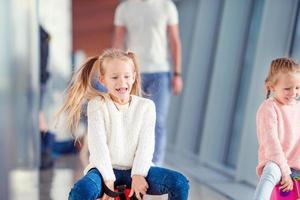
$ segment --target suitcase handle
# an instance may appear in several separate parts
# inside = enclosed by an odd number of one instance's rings
[[[103,184],[103,187],[104,193],[111,197],[115,198],[116,197],[120,196],[120,195],[124,194],[124,193],[126,186],[127,185],[123,185],[117,186],[118,191],[113,191],[109,189],[106,185],[107,184]]]
[[[120,185],[116,187],[119,190],[117,191],[113,191],[108,188],[105,183],[103,183],[103,187],[104,193],[111,197],[116,198],[116,197],[120,197],[120,200],[126,200],[125,191],[125,190],[127,186],[125,185]],[[134,193],[130,198],[130,200],[138,200],[136,196],[135,195]]]

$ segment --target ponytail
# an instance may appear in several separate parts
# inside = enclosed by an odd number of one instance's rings
[[[266,99],[268,99],[270,97],[271,93],[270,86],[270,82],[268,78],[266,78],[265,83],[266,95]]]
[[[267,90],[266,99],[269,99],[271,92],[269,89]]]
[[[67,95],[63,105],[58,112],[58,117],[62,113],[66,113],[67,126],[73,134],[74,130],[78,127],[80,119],[82,107],[85,101],[90,99],[96,96],[103,96],[103,94],[92,87],[92,79],[96,73],[96,70],[100,68],[95,64],[99,57],[92,57],[85,62],[82,66],[74,75],[68,87],[67,91]]]

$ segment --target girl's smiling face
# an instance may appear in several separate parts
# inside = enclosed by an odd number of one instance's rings
[[[294,73],[286,73],[279,75],[277,80],[275,84],[272,86],[271,87],[275,99],[279,102],[286,105],[290,104],[294,104],[299,96],[300,88],[300,73]]]
[[[106,87],[109,94],[113,100],[114,101],[121,104],[125,104],[129,102],[132,86],[135,80],[135,74],[134,70],[133,63],[128,61],[117,59],[111,59],[113,60],[108,60],[105,64],[104,71],[104,75],[100,77],[100,82]]]

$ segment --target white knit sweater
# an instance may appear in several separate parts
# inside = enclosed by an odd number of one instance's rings
[[[119,111],[111,99],[107,95],[105,98],[97,97],[89,101],[87,110],[88,118],[88,146],[90,154],[89,163],[85,170],[85,173],[92,168],[97,168],[105,181],[111,180],[115,181],[115,176],[112,169],[132,169],[131,176],[138,175],[147,176],[149,168],[152,164],[152,160],[154,149],[155,122],[156,118],[155,107],[153,101],[140,97],[132,95],[131,101],[129,107],[124,111]]]

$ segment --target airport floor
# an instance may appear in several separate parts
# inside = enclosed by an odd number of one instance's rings
[[[13,200],[25,199],[36,200],[62,200],[66,199],[69,191],[73,184],[82,174],[82,163],[78,155],[72,155],[65,155],[61,156],[56,160],[53,168],[45,170],[41,170],[40,173],[39,180],[35,184],[33,180],[35,176],[31,173],[27,173],[21,170],[15,173],[15,177],[19,177],[13,181],[14,183],[12,188],[11,195]],[[229,200],[225,197],[215,191],[204,185],[199,183],[195,180],[189,177],[190,183],[190,187],[189,200],[199,200],[203,199],[208,200]],[[147,196],[143,199],[148,200],[167,200],[167,194],[162,196]],[[36,188],[32,191],[32,187]],[[28,188],[26,191],[26,187]]]

